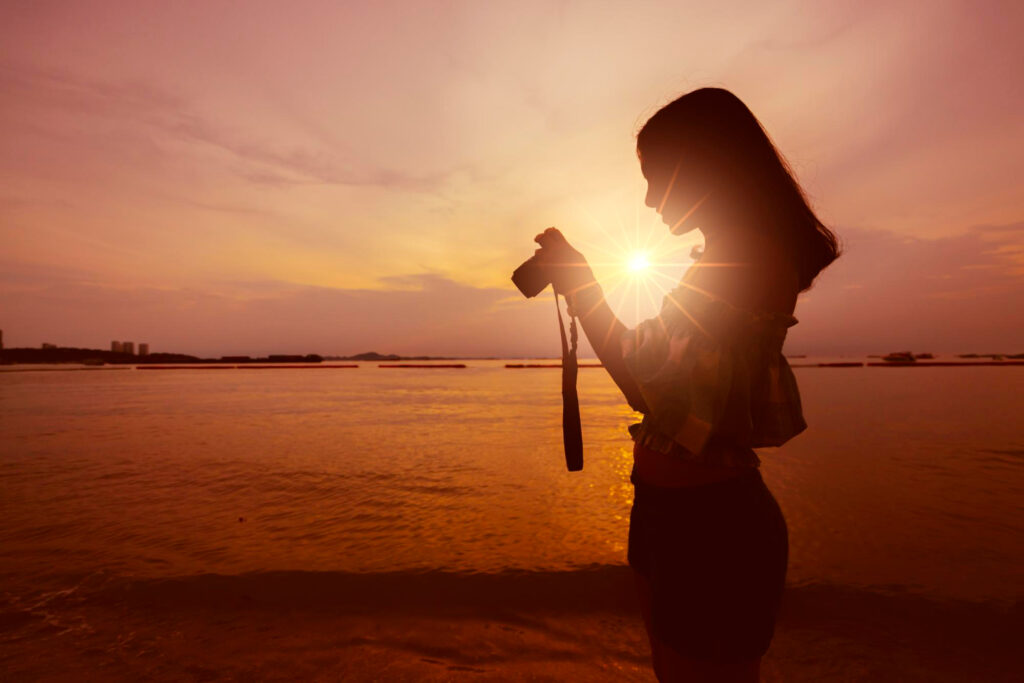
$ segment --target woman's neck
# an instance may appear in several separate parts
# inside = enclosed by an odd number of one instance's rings
[[[709,226],[699,229],[704,236],[704,253],[719,262],[747,262],[758,253],[763,253],[758,243],[762,241],[752,234],[747,235],[741,234],[736,230],[732,230],[718,226]]]
[[[704,254],[691,282],[702,287],[741,308],[791,313],[795,305],[798,281],[795,270],[776,246],[757,233],[723,230],[717,226],[711,229],[700,229],[705,238]]]

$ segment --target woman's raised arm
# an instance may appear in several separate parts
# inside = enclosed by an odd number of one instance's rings
[[[549,228],[535,238],[544,253],[545,261],[549,264],[553,285],[557,293],[565,295],[571,304],[572,311],[579,319],[587,338],[602,364],[634,410],[646,413],[646,406],[638,386],[626,366],[622,356],[621,337],[628,329],[615,315],[605,300],[602,290],[586,260],[581,253],[570,245],[561,232],[554,228]]]

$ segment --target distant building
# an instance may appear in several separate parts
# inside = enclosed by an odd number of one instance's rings
[[[134,355],[134,342],[130,341],[123,341],[122,344],[122,352],[130,355]]]
[[[123,344],[119,341],[111,341],[111,352],[116,353],[123,353]]]
[[[149,343],[139,343],[138,356],[145,356],[149,355]]]
[[[41,348],[44,349],[55,349],[58,347],[54,344],[50,343],[45,343],[45,342],[41,344]]]

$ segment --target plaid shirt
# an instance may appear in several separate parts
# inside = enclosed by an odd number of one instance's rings
[[[660,314],[624,334],[621,341],[624,359],[648,407],[642,422],[629,427],[635,442],[664,453],[671,453],[688,460],[734,466],[758,466],[759,461],[752,447],[779,446],[806,428],[795,378],[781,351],[787,329],[798,322],[791,315],[756,313],[738,308],[684,283],[665,296]],[[705,448],[712,439],[732,448]]]

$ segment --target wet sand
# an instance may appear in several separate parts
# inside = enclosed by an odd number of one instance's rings
[[[157,580],[128,580],[96,574],[79,581],[78,587],[5,602],[0,613],[0,666],[6,680],[202,681],[225,680],[351,680],[355,681],[538,680],[652,681],[646,639],[637,611],[628,568],[604,566],[577,571],[488,574],[417,573],[363,574],[286,572]],[[885,594],[822,586],[790,587],[776,637],[762,669],[765,681],[1016,681],[1023,664],[1017,646],[1024,624],[1021,606],[933,600],[904,594]]]

